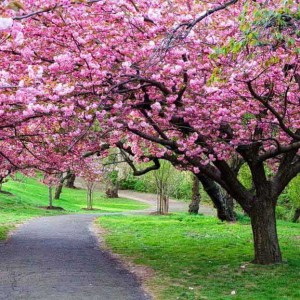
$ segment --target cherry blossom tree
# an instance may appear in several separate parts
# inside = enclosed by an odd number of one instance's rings
[[[87,191],[87,205],[86,209],[89,210],[93,210],[93,192],[95,188],[97,182],[100,182],[103,178],[104,169],[103,165],[100,160],[92,156],[90,156],[77,165],[78,175],[84,179],[86,185]]]
[[[300,83],[299,62],[299,2],[282,0],[182,1],[109,0],[73,1],[41,1],[24,0],[17,8],[11,9],[6,0],[2,6],[3,13],[0,21],[1,85],[0,106],[2,136],[8,145],[3,155],[7,156],[9,147],[19,147],[24,135],[36,148],[46,134],[50,147],[41,153],[54,151],[57,138],[68,152],[84,153],[81,150],[98,153],[107,151],[107,145],[116,145],[136,159],[156,162],[158,158],[168,160],[178,168],[192,171],[199,179],[218,207],[223,208],[215,182],[229,193],[250,216],[254,239],[255,257],[254,262],[262,264],[282,262],[276,229],[275,210],[278,196],[292,179],[300,172],[300,112],[299,97]],[[244,187],[229,162],[233,155],[243,159],[250,169],[255,191]],[[265,171],[268,167],[272,169],[271,175]]]

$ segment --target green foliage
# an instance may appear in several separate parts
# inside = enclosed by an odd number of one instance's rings
[[[105,239],[109,247],[114,251],[121,254],[139,264],[150,266],[156,273],[147,283],[158,296],[158,299],[168,300],[181,299],[208,299],[221,300],[234,298],[241,300],[264,299],[276,300],[287,299],[300,299],[299,281],[300,271],[300,260],[299,253],[300,241],[299,236],[300,224],[296,224],[278,221],[278,230],[285,263],[277,266],[257,266],[249,263],[253,256],[253,246],[251,229],[246,217],[244,217],[244,222],[235,224],[221,223],[215,217],[199,216],[192,216],[185,214],[177,214],[168,216],[112,216],[99,219],[99,224],[108,230]],[[231,291],[236,291],[236,295],[231,295]]]
[[[289,215],[290,210],[288,210],[286,206],[277,205],[276,210],[276,218],[282,220],[289,220],[290,218],[290,213]]]
[[[108,175],[109,178],[112,184],[114,184],[114,185],[118,183],[118,172],[119,174],[118,170],[112,170]]]
[[[133,189],[136,191],[144,192],[148,192],[148,191],[147,187],[146,182],[145,182],[141,180],[137,180],[134,185]]]
[[[299,175],[293,179],[288,186],[287,190],[287,194],[286,192],[288,198],[291,202],[295,208],[300,208],[300,175]]]
[[[187,173],[182,173],[180,177],[181,177],[180,183],[177,187],[176,192],[172,196],[177,199],[180,199],[190,201],[192,198],[192,178],[191,174]]]
[[[148,192],[147,187],[144,181],[140,177],[134,176],[130,173],[129,173],[127,177],[120,180],[119,184],[120,188],[121,189],[130,190],[134,190],[144,192]]]
[[[168,163],[162,161],[162,168],[159,170],[150,172],[142,176],[138,177],[134,176],[130,173],[125,178],[120,181],[120,189],[127,189],[142,192],[157,193],[157,188],[155,176],[163,176],[163,174],[167,174],[165,180],[171,185],[170,190],[170,196],[177,199],[190,201],[192,193],[192,178],[190,172],[186,172],[180,171],[176,169]],[[140,169],[144,168],[148,164],[141,164]],[[171,168],[168,170],[166,169]]]
[[[297,208],[300,208],[300,175],[298,175],[298,176],[294,178],[286,188],[279,198],[278,203],[277,210],[276,212],[279,219],[287,220],[291,220],[293,217],[294,213]]]
[[[229,54],[236,55],[246,48],[250,46],[260,47],[268,45],[284,44],[288,47],[294,46],[299,33],[295,29],[287,34],[287,29],[293,27],[297,27],[292,23],[300,19],[300,5],[298,5],[298,11],[291,11],[290,7],[293,1],[291,0],[284,0],[279,4],[277,9],[262,8],[259,2],[257,4],[257,8],[249,10],[249,2],[245,0],[244,8],[239,17],[240,29],[243,34],[243,37],[238,39],[229,39],[227,43],[221,47],[216,47],[211,55],[212,59],[223,55],[225,56]],[[277,57],[271,57],[265,64],[266,68],[276,64],[281,60]],[[209,81],[217,81],[221,79],[213,74]],[[222,73],[222,69],[218,71]],[[248,55],[251,56],[252,52]]]
[[[239,172],[239,176],[238,177],[241,182],[247,189],[251,189],[252,185],[252,178],[250,170],[247,164],[244,164],[241,168]]]

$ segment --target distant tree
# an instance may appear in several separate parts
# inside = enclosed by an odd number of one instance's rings
[[[169,211],[169,201],[171,196],[177,188],[180,183],[176,177],[172,164],[166,161],[161,161],[159,169],[152,172],[151,174],[153,177],[152,181],[155,185],[157,193],[157,212],[160,214],[167,214]]]
[[[120,182],[120,174],[122,162],[123,161],[119,149],[118,150],[117,148],[112,150],[108,156],[104,159],[102,163],[103,165],[103,177],[105,184],[105,192],[107,197],[110,198],[118,198],[119,184],[120,186],[119,180]]]
[[[48,209],[54,209],[53,202],[53,186],[55,186],[56,185],[58,180],[57,175],[53,174],[50,174],[44,173],[43,182],[48,188]]]
[[[58,184],[56,186],[54,198],[54,199],[59,200],[63,189],[63,185],[66,180],[68,180],[73,176],[75,180],[75,174],[73,174],[69,171],[65,173],[61,172],[59,176]],[[75,183],[71,184],[74,188],[74,184]],[[66,186],[66,188],[68,184],[67,182]]]
[[[87,210],[92,210],[93,208],[93,193],[95,185],[95,181],[91,180],[92,179],[88,179],[84,182],[86,183],[87,191],[87,199],[86,197],[87,203]]]
[[[198,214],[201,197],[199,189],[200,187],[200,182],[198,178],[194,174],[192,177],[193,184],[192,187],[192,200],[190,204],[189,203],[189,208],[188,212],[191,214]]]
[[[64,185],[68,188],[74,188],[72,189],[76,188],[75,185],[76,175],[70,171],[69,170],[67,176],[66,181],[66,185]]]
[[[87,196],[86,201],[87,199],[87,205],[86,209],[88,210],[92,210],[93,208],[93,192],[95,188],[97,183],[103,180],[103,165],[101,159],[100,161],[98,157],[93,156],[89,156],[79,162],[80,163],[76,166],[78,171],[78,175],[82,177],[84,180],[86,187]]]

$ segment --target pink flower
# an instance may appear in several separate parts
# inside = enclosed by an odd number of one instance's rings
[[[11,27],[12,27],[13,23],[13,19],[12,18],[8,18],[0,17],[0,30],[5,30]]]

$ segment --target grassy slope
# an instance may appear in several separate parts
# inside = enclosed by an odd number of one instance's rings
[[[10,180],[3,185],[3,190],[12,193],[12,195],[0,193],[0,239],[5,239],[8,231],[16,224],[36,216],[55,215],[65,213],[90,213],[89,211],[82,210],[86,205],[86,194],[85,190],[73,189],[64,188],[60,200],[55,200],[52,205],[63,207],[66,211],[64,212],[47,210],[39,208],[39,206],[48,206],[48,188],[34,179],[24,177],[21,182]],[[106,199],[100,192],[94,192],[94,209],[100,209],[91,213],[105,212],[118,212],[132,210],[143,209],[147,207],[147,205],[137,201],[120,198],[116,199]]]
[[[300,299],[300,224],[296,224],[280,221],[278,225],[279,235],[285,263],[277,266],[256,266],[248,263],[252,258],[253,247],[250,224],[227,224],[218,222],[214,217],[196,216],[190,216],[183,214],[169,216],[119,216],[101,217],[99,221],[100,225],[109,230],[106,239],[107,244],[116,252],[132,258],[135,263],[142,264],[152,267],[156,272],[155,278],[150,280],[149,284],[160,299],[214,299],[257,299],[261,300],[270,299]],[[235,296],[230,293],[236,291]]]

